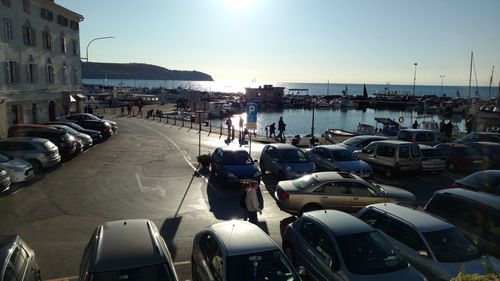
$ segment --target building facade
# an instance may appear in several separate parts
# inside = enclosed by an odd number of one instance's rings
[[[57,116],[69,113],[71,106],[78,111],[81,106],[78,101],[84,97],[79,93],[81,86],[81,69],[79,33],[79,24],[84,17],[57,4],[52,0],[0,0],[0,66],[4,69],[0,71],[0,138],[6,137],[8,128],[14,124],[43,122],[54,120]]]
[[[245,88],[245,95],[244,97],[246,102],[251,102],[259,104],[260,108],[265,108],[263,109],[269,108],[282,107],[283,103],[282,99],[284,95],[284,87],[274,87],[271,85],[264,85],[264,87],[252,88]]]

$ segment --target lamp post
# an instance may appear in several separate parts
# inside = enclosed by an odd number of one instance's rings
[[[440,75],[441,81],[441,96],[443,96],[443,79],[447,76],[443,75]]]
[[[92,39],[87,45],[86,50],[86,62],[88,62],[89,61],[88,56],[88,52],[89,46],[90,46],[92,42],[99,40],[115,38],[116,37],[111,36],[107,36],[105,37],[100,37]]]
[[[416,77],[416,73],[417,63],[414,63],[414,80],[412,93],[412,97],[411,101],[413,102],[414,97],[415,93],[415,89]],[[411,115],[411,120],[410,124],[414,123],[413,122],[413,110],[412,108]]]

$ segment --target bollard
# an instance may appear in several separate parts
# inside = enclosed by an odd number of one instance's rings
[[[190,120],[190,129],[194,128],[193,127],[193,122],[194,121]],[[201,125],[201,122],[200,123]]]
[[[174,126],[175,126],[177,122],[177,118],[175,116],[174,118]]]
[[[166,120],[167,125],[169,122],[169,115],[167,115]]]
[[[209,123],[209,135],[212,131],[212,123]]]
[[[113,107],[113,115],[115,115],[115,107]]]
[[[223,132],[222,124],[220,124],[220,138],[222,136]]]
[[[231,129],[231,139],[234,140],[235,136],[234,137],[235,133],[234,130],[234,126],[232,126]]]
[[[160,121],[159,119],[159,122],[163,121],[161,119],[162,119],[162,115],[160,115],[159,117]]]
[[[135,111],[136,110],[132,109],[132,115],[135,115]]]
[[[181,121],[182,124],[181,127],[184,127],[184,118],[182,118]]]

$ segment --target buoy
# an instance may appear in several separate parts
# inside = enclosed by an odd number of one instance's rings
[[[399,123],[403,123],[404,122],[404,118],[401,116],[399,119]]]

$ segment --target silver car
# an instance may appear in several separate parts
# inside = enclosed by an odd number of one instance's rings
[[[411,193],[402,189],[386,185],[375,184],[364,180],[358,176],[344,172],[318,172],[293,180],[281,181],[276,185],[275,199],[280,209],[291,214],[298,215],[308,211],[326,208],[335,209],[350,212],[355,212],[370,204],[388,202],[398,202],[414,206],[416,202],[415,196]]]
[[[446,157],[441,154],[439,149],[434,147],[420,144],[419,145],[422,155],[422,172],[443,172],[446,168]]]
[[[215,224],[201,231],[195,236],[192,249],[192,256],[191,260],[192,268],[192,279],[196,281],[213,280],[236,280],[240,281],[263,280],[290,280],[288,281],[300,280],[299,276],[292,265],[281,250],[269,236],[257,226],[251,223],[244,221],[227,221]]]
[[[40,169],[52,167],[60,163],[61,159],[57,146],[47,139],[24,137],[12,138],[0,139],[0,153],[13,157],[17,157],[27,161],[32,165],[35,173],[37,173]]]
[[[483,275],[487,273],[487,267],[494,267],[490,258],[482,255],[472,241],[451,224],[431,214],[415,209],[395,204],[374,204],[366,207],[358,213],[358,217],[384,234],[398,250],[401,255],[413,266],[431,280],[449,280],[458,275],[460,271],[471,274],[475,273]]]
[[[6,155],[0,153],[0,167],[6,170],[10,177],[12,183],[22,182],[28,180],[34,176],[33,168],[31,164],[19,158]]]
[[[1,168],[0,169],[0,192],[2,192],[6,191],[10,188],[11,182],[10,178],[7,172]]]
[[[346,213],[334,210],[321,210],[307,213],[296,221],[288,225],[284,231],[282,248],[295,265],[305,267],[305,273],[309,280],[336,280],[340,281],[355,280],[389,280],[400,281],[425,280],[421,274],[407,263],[384,236],[372,227],[355,217]]]
[[[373,172],[372,168],[369,164],[362,160],[347,147],[339,145],[320,145],[322,146],[317,146],[307,151],[306,154],[312,159],[316,166],[318,171],[341,171],[353,173],[363,178],[368,178],[372,177]]]
[[[261,153],[260,160],[260,164],[261,172],[269,171],[269,172],[280,180],[293,179],[303,176],[303,175],[312,173],[316,171],[315,165],[309,157],[300,149],[290,144],[269,144],[264,147]]]

